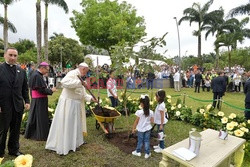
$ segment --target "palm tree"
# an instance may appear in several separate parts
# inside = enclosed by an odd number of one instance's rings
[[[233,17],[239,15],[246,15],[244,14],[250,15],[250,0],[247,4],[239,6],[235,8],[231,9],[228,15],[228,16]]]
[[[37,63],[39,64],[41,61],[41,39],[42,41],[41,36],[42,35],[41,28],[41,0],[37,0],[36,5],[36,28],[37,44]]]
[[[227,33],[220,34],[217,38],[215,42],[215,46],[219,47],[218,48],[223,46],[227,47],[228,51],[228,62],[229,72],[231,72],[231,52],[233,48],[233,47],[238,40],[241,41],[243,41],[244,37],[243,39],[242,33],[238,32],[232,32],[234,33],[229,32]]]
[[[182,21],[189,21],[191,26],[192,22],[197,22],[198,24],[198,30],[194,31],[193,34],[193,35],[198,37],[198,56],[199,60],[198,64],[202,65],[201,48],[201,33],[204,29],[205,30],[207,24],[208,24],[212,21],[210,20],[215,20],[215,18],[216,14],[221,12],[221,9],[210,12],[208,12],[209,9],[213,2],[213,0],[209,0],[204,6],[202,6],[198,3],[193,3],[192,7],[190,8],[186,8],[183,12],[184,16],[179,20],[179,25],[180,25]]]
[[[45,3],[45,12],[44,27],[44,45],[45,51],[44,49],[45,53],[45,60],[48,61],[48,5],[50,4],[54,4],[64,9],[65,13],[68,13],[68,9],[69,11],[67,4],[64,0],[43,0]]]
[[[7,16],[8,6],[9,5],[18,0],[0,0],[0,4],[4,5],[4,18],[3,22],[4,26],[3,34],[4,40],[4,48],[5,50],[8,46],[8,28],[10,28],[13,33],[16,33],[17,31],[13,24],[10,26],[12,27],[10,27]]]
[[[8,30],[11,30],[11,32],[16,33],[17,31],[14,25],[14,24],[7,20]],[[4,25],[4,19],[0,14],[0,25]]]

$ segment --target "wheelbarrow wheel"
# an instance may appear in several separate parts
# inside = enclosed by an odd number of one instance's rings
[[[100,125],[96,119],[96,124],[95,125],[97,130],[99,130],[100,126]]]

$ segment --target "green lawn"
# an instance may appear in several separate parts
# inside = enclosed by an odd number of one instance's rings
[[[33,165],[39,167],[57,167],[59,166],[64,167],[73,166],[80,167],[85,166],[90,167],[94,166],[98,167],[100,166],[105,167],[128,166],[134,167],[135,166],[145,166],[151,167],[158,166],[162,156],[161,154],[157,154],[152,151],[152,156],[147,160],[144,159],[144,157],[135,157],[130,154],[127,154],[121,151],[116,147],[109,143],[105,137],[103,132],[101,129],[97,130],[95,128],[95,117],[87,117],[88,137],[86,137],[87,144],[80,147],[81,148],[74,153],[72,152],[65,156],[60,156],[55,153],[51,151],[45,150],[45,142],[40,142],[24,139],[22,135],[20,141],[21,145],[21,149],[19,149],[25,153],[33,154],[34,160]],[[181,121],[176,121],[170,120],[167,124],[165,128],[166,138],[166,145],[169,146],[182,140],[188,137],[188,133],[190,129],[195,126]],[[167,95],[177,95],[185,93],[191,96],[201,100],[212,100],[212,93],[203,92],[199,93],[194,93],[194,89],[187,89],[182,90],[181,92],[176,92],[172,89],[166,89]],[[244,107],[244,93],[227,93],[223,99],[229,103],[242,108]],[[117,131],[123,131],[127,130],[126,125],[127,124],[124,115],[115,121],[115,126],[120,129]],[[186,106],[192,106],[193,110],[197,108],[208,103],[203,103],[192,99],[188,97],[186,99]],[[232,112],[243,115],[243,112],[232,108],[225,105],[223,105],[222,110],[228,115]],[[59,91],[49,98],[49,103],[54,103],[54,100],[59,96],[60,92]],[[243,166],[250,166],[250,159],[245,158]],[[129,118],[129,122],[131,126],[136,116],[132,115]],[[151,95],[151,93],[144,89],[140,90],[136,90],[136,92],[147,92],[147,94]],[[101,90],[101,97],[106,97],[105,90]],[[133,93],[131,97],[139,97],[140,93]],[[6,160],[13,158],[7,155],[6,156]],[[176,101],[177,98],[173,97],[172,101]],[[98,91],[94,91],[95,94]],[[154,92],[158,90],[153,90]],[[183,99],[183,96],[180,97]]]

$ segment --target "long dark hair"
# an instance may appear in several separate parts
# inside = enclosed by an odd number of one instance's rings
[[[145,117],[149,116],[149,106],[150,108],[149,97],[147,96],[143,97],[145,98],[140,98],[140,103],[143,103],[144,108],[143,106],[144,115],[147,116]]]
[[[164,90],[160,90],[156,92],[156,96],[160,97],[159,98],[158,104],[159,102],[159,104],[163,102],[164,102],[166,95],[165,91]]]

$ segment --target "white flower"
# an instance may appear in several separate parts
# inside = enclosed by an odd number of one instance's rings
[[[180,108],[181,108],[182,105],[180,104],[179,103],[177,107]]]
[[[246,121],[249,123],[247,124],[250,124],[250,120]]]
[[[31,167],[32,165],[33,159],[32,155],[28,154],[24,155],[21,155],[17,157],[14,161],[15,167]]]
[[[180,114],[180,111],[176,111],[176,116],[180,116],[181,112]]]
[[[235,136],[242,137],[244,134],[244,132],[239,129],[238,129],[234,131]]]
[[[234,121],[230,122],[235,126],[238,126],[238,123]]]
[[[227,130],[232,130],[234,127],[234,125],[230,123],[226,123],[228,124],[226,126]]]
[[[169,99],[171,99],[171,96],[169,95],[165,96]]]
[[[201,112],[199,113],[203,113],[202,114],[206,111],[203,109],[198,110]]]
[[[223,117],[224,116],[224,112],[220,111],[218,113],[219,116]]]
[[[153,101],[150,101],[150,105],[153,105]]]
[[[206,108],[207,110],[208,111],[211,109],[212,105],[213,104],[209,104],[209,106],[208,104]]]
[[[244,132],[248,133],[249,131],[250,130],[244,127],[240,128],[240,130],[242,130]]]
[[[222,123],[225,124],[228,122],[228,118],[227,117],[223,117],[221,120]]]
[[[244,122],[240,124],[241,127],[245,127],[246,125],[246,123]]]
[[[236,114],[232,113],[229,115],[230,120],[231,119],[232,119],[236,118]]]
[[[171,99],[168,99],[167,102],[170,103],[171,103]]]
[[[0,159],[0,165],[1,163],[4,158],[5,157],[1,158]]]
[[[54,110],[53,108],[49,108],[48,106],[48,111],[51,112],[55,111]]]
[[[171,106],[171,110],[174,110],[175,108],[175,106]]]
[[[24,120],[27,114],[28,113],[24,113],[22,117],[22,120]]]

